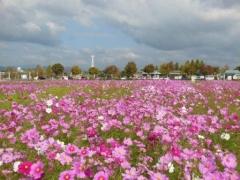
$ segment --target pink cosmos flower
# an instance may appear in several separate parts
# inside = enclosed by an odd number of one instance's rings
[[[86,166],[85,168],[84,163],[85,162],[79,161],[73,163],[73,168],[72,168],[74,172],[77,176],[79,178],[85,178],[86,176],[84,171],[86,170]]]
[[[23,162],[18,166],[18,172],[24,175],[29,175],[31,169],[32,163],[27,161]]]
[[[199,163],[199,168],[200,172],[204,175],[205,174],[210,173],[216,170],[216,166],[214,162],[211,160],[207,161],[206,161]]]
[[[159,173],[153,173],[152,175],[151,173],[150,179],[153,180],[168,180],[168,177],[166,175]]]
[[[115,147],[112,153],[114,157],[121,160],[125,159],[125,157],[127,153],[126,148],[125,150],[124,146],[118,146],[120,147]]]
[[[69,170],[61,172],[60,177],[59,175],[59,180],[74,180],[74,172],[72,170]]]
[[[133,144],[132,139],[130,138],[125,138],[123,142],[125,145],[130,146]]]
[[[32,165],[30,169],[30,176],[34,178],[34,179],[38,179],[41,178],[42,174],[43,176],[44,170],[44,164],[42,162],[38,162],[33,164]]]
[[[34,129],[30,129],[26,131],[26,132],[22,134],[21,139],[21,141],[31,147],[32,147],[39,142],[40,138],[40,135],[36,128],[32,128]]]
[[[203,176],[204,180],[215,180],[215,179],[217,180],[222,179],[226,179],[222,177],[224,176],[221,175],[221,172],[220,174],[217,170],[216,172],[204,174]]]
[[[235,155],[231,153],[228,153],[230,154],[225,154],[227,155],[223,156],[222,160],[222,164],[226,167],[231,169],[235,169],[237,165],[237,160]]]
[[[139,176],[137,171],[136,168],[131,168],[130,170],[126,170],[124,174],[123,175],[123,179],[126,180],[131,180],[135,179]]]
[[[56,160],[60,161],[60,162],[62,165],[69,164],[72,162],[72,157],[68,155],[64,152],[63,153],[57,154],[55,158]]]
[[[87,156],[89,152],[90,151],[86,148],[81,148],[79,152],[79,155],[85,157],[83,156]]]
[[[109,176],[106,172],[102,171],[98,171],[100,172],[96,173],[93,179],[94,180],[108,180],[109,178]]]
[[[13,161],[14,159],[13,153],[11,152],[5,152],[2,156],[1,158],[4,163],[9,163]]]
[[[68,154],[73,154],[77,153],[79,149],[78,148],[78,147],[72,144],[68,144],[66,147],[65,152]]]

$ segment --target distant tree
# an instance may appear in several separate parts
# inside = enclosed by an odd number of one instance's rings
[[[34,73],[36,76],[43,77],[45,76],[45,70],[41,65],[37,65],[35,68],[35,73]]]
[[[152,64],[149,64],[145,66],[143,70],[143,71],[147,73],[151,73],[154,72],[155,68],[156,67]]]
[[[46,76],[49,78],[51,78],[53,74],[52,67],[50,64],[46,69]]]
[[[121,77],[123,77],[127,76],[125,70],[122,70],[120,74]]]
[[[104,79],[106,75],[105,74],[103,71],[99,71],[98,76],[99,77],[103,79]]]
[[[12,67],[8,67],[5,69],[5,73],[6,72],[10,74],[10,78],[13,79],[17,79],[18,77],[18,73],[16,68]]]
[[[175,66],[173,62],[172,61],[168,63],[164,63],[160,65],[160,69],[159,67],[161,73],[164,74],[168,74],[172,71],[175,70]]]
[[[100,73],[99,69],[98,69],[95,67],[90,67],[88,71],[90,75],[94,75],[94,76],[99,74]]]
[[[63,74],[64,70],[64,68],[62,64],[58,63],[56,65],[55,63],[52,67],[52,70],[55,75],[58,76]]]
[[[106,69],[104,71],[108,77],[114,78],[118,78],[120,76],[120,72],[117,66],[113,65],[106,67]]]
[[[176,62],[174,65],[174,70],[179,70],[180,68],[179,63]]]
[[[133,76],[137,71],[137,67],[135,63],[136,62],[127,62],[129,63],[125,66],[124,70],[125,74],[129,79],[129,77],[133,77]]]
[[[81,71],[80,67],[75,65],[75,66],[72,67],[71,70],[72,75],[77,75],[81,73]]]
[[[204,65],[203,67],[202,65],[201,72],[203,75],[212,75],[220,73],[219,72],[219,67],[208,65]]]
[[[228,65],[224,65],[224,66],[220,68],[220,73],[225,73],[225,71],[229,70],[229,66]]]
[[[237,70],[239,70],[240,72],[240,66],[238,66],[234,69]]]

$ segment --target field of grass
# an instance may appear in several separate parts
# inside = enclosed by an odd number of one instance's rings
[[[240,179],[240,83],[227,81],[199,82],[195,83],[184,81],[144,80],[146,81],[54,81],[32,82],[0,82],[0,179],[7,179],[11,180],[24,179],[71,180],[76,179],[117,180],[123,179],[127,180],[164,179],[223,179],[236,180]]]

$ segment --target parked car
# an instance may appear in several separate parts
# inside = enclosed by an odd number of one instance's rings
[[[214,75],[207,75],[205,78],[205,80],[211,81],[209,80],[215,80],[215,79]]]
[[[233,80],[240,80],[240,74],[236,74],[233,76]]]

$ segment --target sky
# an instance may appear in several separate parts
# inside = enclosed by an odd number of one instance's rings
[[[231,67],[235,67],[240,64],[240,0],[234,0],[126,0],[49,0],[45,1],[41,0],[0,0],[0,66],[35,66],[38,64],[45,66],[50,64],[61,63],[66,66],[78,65],[84,69],[88,68],[91,64],[91,55],[95,55],[95,63],[96,67],[103,68],[109,65],[116,64],[122,69],[128,61],[135,61],[140,68],[147,64],[151,63],[158,65],[165,62],[172,61],[181,63],[189,59],[202,59],[208,64],[221,66],[226,64]]]

